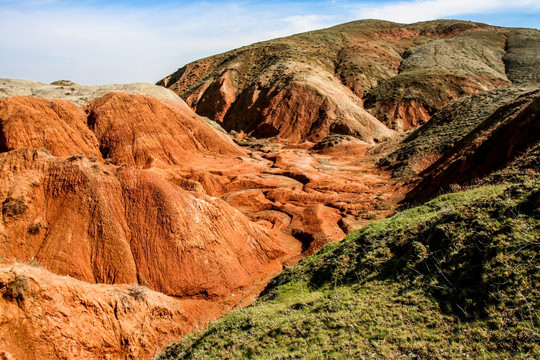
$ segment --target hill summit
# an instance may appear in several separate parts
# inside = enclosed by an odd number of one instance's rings
[[[199,114],[220,122],[226,130],[242,131],[256,137],[269,137],[278,135],[291,141],[311,140],[318,141],[330,134],[352,135],[370,143],[382,141],[426,122],[441,108],[452,100],[463,96],[496,88],[538,82],[540,78],[540,31],[529,29],[512,29],[454,20],[440,20],[407,25],[375,20],[364,20],[254,44],[190,63],[156,83],[175,91]]]

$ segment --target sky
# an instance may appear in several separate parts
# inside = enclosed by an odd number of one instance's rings
[[[0,0],[0,47],[0,78],[12,78],[41,81],[47,83],[62,79],[67,79],[86,85],[117,83],[146,82],[154,83],[191,61],[256,42],[362,19],[381,19],[404,23],[440,19],[458,19],[476,21],[500,26],[540,28],[540,0],[385,0],[381,1],[327,0],[260,1],[238,0],[163,1],[89,0],[74,1],[62,0]]]

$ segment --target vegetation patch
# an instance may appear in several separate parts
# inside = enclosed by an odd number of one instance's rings
[[[22,196],[15,198],[9,196],[2,202],[2,214],[4,218],[9,217],[13,217],[24,214],[27,208],[24,197]]]
[[[128,290],[128,294],[134,299],[138,301],[145,301],[147,297],[147,289],[146,287],[134,284]]]
[[[34,222],[28,229],[28,233],[32,235],[38,235],[42,227],[42,224],[39,222]]]
[[[28,281],[26,276],[19,274],[14,274],[7,284],[5,284],[4,297],[10,300],[17,301],[20,305],[26,299],[28,291]]]
[[[78,153],[80,154],[73,154],[66,159],[71,162],[76,160],[80,160],[85,157],[84,156],[82,153]]]

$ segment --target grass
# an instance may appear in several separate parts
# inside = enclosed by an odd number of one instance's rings
[[[540,357],[540,263],[538,255],[540,248],[540,220],[521,208],[540,190],[540,180],[536,177],[517,184],[492,184],[465,191],[443,195],[421,206],[405,210],[389,218],[378,221],[350,234],[342,242],[329,244],[316,255],[303,259],[299,264],[286,270],[271,282],[259,300],[253,305],[235,312],[212,324],[208,328],[166,348],[157,359],[348,359],[352,358],[403,359],[461,359],[465,358],[494,359],[508,358],[529,359]]]
[[[237,358],[282,359],[349,359],[376,354],[381,357],[390,358],[405,351],[421,356],[440,351],[439,343],[451,328],[445,323],[452,320],[438,313],[432,302],[426,301],[422,295],[414,292],[408,292],[391,282],[374,282],[362,288],[345,286],[338,286],[317,291],[311,291],[306,283],[288,283],[282,287],[278,296],[265,302],[265,307],[255,306],[241,310],[227,317],[220,325],[207,330],[207,337],[192,336],[185,340],[182,347],[170,347],[162,358],[210,358],[214,359]],[[412,302],[414,306],[406,312],[402,312],[403,307]],[[396,321],[405,326],[395,330]],[[435,342],[426,343],[427,339],[439,339]],[[423,326],[415,326],[420,320]]]

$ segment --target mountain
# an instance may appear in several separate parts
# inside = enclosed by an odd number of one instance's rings
[[[336,26],[331,28],[258,43],[190,63],[157,83],[178,93],[197,113],[221,123],[226,130],[242,131],[256,137],[270,137],[278,135],[291,141],[311,140],[318,141],[330,134],[352,135],[370,143],[383,141],[394,136],[396,131],[400,132],[414,128],[426,122],[441,108],[452,100],[467,95],[497,88],[538,82],[540,77],[538,54],[540,50],[540,30],[499,28],[483,24],[451,20],[442,20],[406,25],[374,20],[363,20]]]
[[[0,358],[49,359],[90,359],[163,358],[464,358],[534,358],[540,356],[538,324],[539,151],[540,31],[529,29],[510,29],[460,21],[436,21],[407,25],[367,20],[260,43],[190,63],[156,85],[142,84],[83,86],[64,79],[51,84],[0,78]]]

